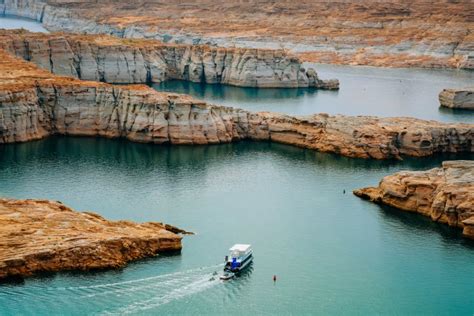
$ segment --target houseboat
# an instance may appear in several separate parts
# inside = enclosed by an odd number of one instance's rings
[[[226,257],[224,271],[227,272],[237,273],[249,266],[253,259],[253,252],[250,244],[236,244],[229,249],[230,255]]]

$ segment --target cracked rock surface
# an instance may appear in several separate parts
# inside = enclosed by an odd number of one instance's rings
[[[2,0],[0,4],[0,12],[32,18],[42,22],[48,30],[93,34],[111,34],[118,37],[156,39],[170,43],[207,44],[223,47],[264,48],[284,48],[300,55],[304,60],[322,63],[398,67],[457,68],[474,69],[474,2],[470,0],[386,0],[382,1],[364,0],[352,0],[336,1],[328,0],[274,1],[270,0],[226,1],[205,0],[171,1],[152,1],[140,0],[124,2],[109,0]]]
[[[181,250],[181,237],[169,230],[182,231],[172,226],[152,222],[139,224],[128,221],[109,221],[94,213],[86,212],[77,212],[59,202],[46,200],[24,200],[0,199],[0,280],[7,279],[21,278],[44,272],[55,272],[69,270],[86,270],[116,268],[123,267],[128,262],[142,258],[156,256],[158,253]]]
[[[474,110],[474,86],[469,88],[449,89],[444,89],[439,95],[440,105],[448,108],[459,109]]]
[[[12,143],[40,139],[52,134],[83,136],[122,137],[133,141],[160,144],[209,144],[224,143],[246,139],[277,142],[356,158],[399,159],[404,155],[419,157],[444,152],[474,152],[474,124],[444,123],[410,118],[381,118],[369,116],[353,116],[318,114],[303,116],[295,116],[266,112],[251,112],[240,109],[209,104],[186,95],[159,92],[145,85],[116,86],[104,83],[80,80],[70,77],[58,76],[0,50],[0,143]]]
[[[80,79],[114,83],[155,83],[173,79],[202,83],[265,88],[306,88],[310,87],[322,89],[335,90],[339,88],[338,80],[321,80],[313,68],[305,69],[298,57],[283,50],[234,48],[220,48],[203,45],[190,45],[164,44],[156,40],[122,39],[105,35],[85,35],[31,33],[23,31],[0,31],[0,47],[11,53],[55,74],[75,77]]]

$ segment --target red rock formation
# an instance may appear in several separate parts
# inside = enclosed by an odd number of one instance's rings
[[[115,222],[109,221],[96,214],[87,212],[83,213],[77,212],[58,202],[43,200],[22,200],[0,199],[0,279],[21,278],[42,272],[53,272],[69,270],[83,270],[117,268],[122,267],[128,262],[142,258],[155,256],[162,252],[181,250],[181,237],[166,229],[166,225],[159,223],[148,223],[138,224],[128,221],[121,221]]]
[[[318,62],[397,67],[435,67],[474,68],[474,2],[470,0],[386,0],[382,1],[364,0],[314,0],[290,1],[252,0],[235,2],[207,0],[171,1],[147,1],[75,0],[5,0],[4,8],[6,13],[32,17],[41,20],[48,29],[101,34],[112,34],[120,37],[137,38],[153,38],[165,41],[193,44],[211,43],[220,46],[234,46],[258,48],[285,48],[300,54],[304,59]]]
[[[21,31],[0,31],[0,47],[19,57],[32,62],[45,69],[59,75],[71,76],[86,80],[91,80],[112,83],[146,83],[159,82],[171,79],[249,87],[272,88],[305,88],[310,87],[334,90],[339,88],[339,82],[335,80],[320,80],[314,68],[304,69],[299,59],[283,50],[219,48],[202,45],[188,45],[164,44],[155,40],[126,40],[108,36],[53,34],[32,33]]]
[[[454,227],[462,228],[464,236],[474,239],[474,161],[445,161],[441,168],[437,168],[426,171],[403,171],[384,177],[377,187],[371,187],[355,190],[354,194],[360,197],[377,203],[389,205],[401,210],[415,212],[429,217],[434,221],[447,224]]]
[[[59,77],[4,52],[0,54],[0,143],[10,143],[39,139],[52,134],[115,137],[122,137],[137,142],[184,144],[207,144],[222,143],[245,139],[268,140],[351,157],[383,159],[400,159],[402,155],[415,156],[427,156],[442,152],[474,152],[474,126],[470,124],[449,124],[409,118],[382,118],[362,116],[353,117],[340,115],[332,116],[321,114],[298,117],[269,113],[254,113],[234,108],[211,105],[184,95],[160,93],[144,85],[116,86],[103,83],[83,81],[67,77]]]

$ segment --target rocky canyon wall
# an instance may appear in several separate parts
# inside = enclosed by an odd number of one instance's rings
[[[338,89],[339,85],[337,80],[320,80],[313,68],[307,70],[303,68],[299,59],[280,50],[220,48],[198,45],[166,45],[153,40],[127,40],[106,36],[85,36],[61,34],[40,34],[21,31],[0,31],[0,47],[55,74],[75,77],[85,80],[91,80],[112,83],[146,83],[159,82],[170,79],[175,79],[214,84],[223,84],[248,87],[277,88],[286,88],[311,87],[327,89]]]
[[[11,143],[43,138],[52,134],[91,136],[120,137],[139,142],[182,144],[207,144],[222,143],[246,139],[272,141],[350,157],[384,159],[399,159],[403,156],[427,156],[442,152],[474,152],[474,124],[449,124],[409,118],[382,118],[362,116],[353,117],[340,115],[334,116],[323,114],[296,117],[279,114],[262,112],[256,113],[233,108],[213,105],[182,95],[162,93],[143,85],[119,86],[58,76],[0,50],[0,143]]]
[[[442,167],[424,171],[403,171],[383,178],[377,187],[372,187],[355,190],[353,194],[377,203],[388,205],[406,211],[419,213],[430,218],[434,221],[447,224],[451,226],[462,228],[464,236],[474,239],[474,161],[447,161],[443,162]]]
[[[474,2],[467,0],[450,1],[446,0],[391,0],[383,1],[361,0],[316,1],[304,0],[296,2],[289,1],[254,0],[234,2],[206,0],[174,1],[158,1],[66,0],[5,0],[0,9],[5,13],[35,18],[51,30],[95,34],[111,34],[119,37],[156,39],[171,43],[208,44],[223,47],[264,48],[284,48],[298,54],[306,60],[316,62],[397,67],[444,67],[474,69]]]

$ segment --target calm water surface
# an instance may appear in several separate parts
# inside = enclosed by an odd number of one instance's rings
[[[99,273],[63,273],[28,280],[22,285],[4,285],[0,287],[1,315],[31,314],[154,314],[158,313],[233,314],[312,314],[444,314],[471,315],[474,311],[474,245],[460,237],[459,233],[422,217],[385,208],[363,201],[349,193],[353,189],[377,183],[382,176],[403,169],[425,169],[438,166],[443,158],[384,162],[350,159],[277,144],[247,142],[205,147],[173,147],[138,144],[118,140],[55,137],[41,141],[0,147],[0,196],[19,198],[44,198],[60,200],[79,210],[93,210],[111,219],[128,219],[138,221],[164,221],[198,233],[184,238],[184,249],[181,255],[162,257],[132,264],[122,270]],[[253,243],[256,259],[251,270],[240,278],[227,283],[212,279],[212,272],[221,270],[223,258],[229,246],[237,242]],[[272,283],[272,274],[278,275],[277,284]]]
[[[29,31],[34,32],[48,33],[48,31],[39,23],[34,20],[25,18],[22,18],[10,16],[1,16],[0,14],[0,29],[20,29],[22,28]]]
[[[474,122],[474,113],[470,111],[444,109],[439,107],[438,94],[443,88],[456,88],[474,85],[474,71],[458,70],[401,69],[323,65],[306,63],[304,67],[315,67],[320,77],[325,79],[336,78],[340,80],[341,87],[340,91],[328,91],[312,89],[263,89],[245,88],[216,85],[205,85],[179,81],[170,81],[152,85],[156,89],[162,91],[169,91],[189,94],[209,102],[238,107],[256,111],[272,111],[300,115],[324,112],[332,114],[389,116],[406,116],[450,122]],[[23,28],[35,32],[48,32],[41,24],[32,20],[9,17],[0,17],[0,28],[12,29],[17,28]]]
[[[377,183],[383,176],[403,169],[422,170],[437,166],[445,159],[456,158],[474,159],[474,155],[385,162],[350,159],[277,144],[244,142],[217,146],[177,147],[158,146],[103,139],[54,137],[42,141],[0,146],[0,195],[15,198],[43,198],[59,200],[79,210],[92,210],[111,219],[126,219],[138,221],[164,221],[198,233],[184,238],[182,255],[164,256],[131,264],[122,270],[97,273],[63,273],[28,279],[21,285],[0,285],[0,315],[33,314],[37,315],[132,314],[142,315],[191,313],[196,314],[415,314],[472,315],[474,311],[474,244],[460,237],[459,232],[416,215],[378,206],[361,200],[349,193],[353,189]],[[297,114],[320,112],[393,116],[406,115],[450,121],[473,121],[472,114],[438,110],[437,94],[442,87],[460,85],[473,79],[473,73],[450,71],[400,70],[319,66],[321,77],[339,77],[342,89],[338,92],[303,90],[269,90],[197,85],[183,82],[169,82],[155,87],[159,89],[189,93],[208,101],[256,110],[269,110]],[[212,279],[212,272],[221,270],[223,258],[229,246],[238,242],[254,244],[255,261],[251,269],[238,279],[225,283]],[[275,285],[272,280],[274,273],[279,277]],[[5,27],[6,20],[1,18],[0,27]]]
[[[373,115],[386,117],[401,116],[409,116],[426,119],[450,122],[474,122],[474,113],[470,111],[444,109],[439,107],[438,94],[445,88],[453,88],[474,85],[474,71],[450,70],[400,69],[322,65],[314,65],[321,78],[339,78],[341,90],[337,91],[328,91],[312,89],[263,89],[245,88],[216,85],[205,85],[180,81],[169,81],[153,85],[158,91],[169,91],[190,94],[200,99],[213,103],[243,108],[254,111],[273,111],[291,114],[303,115],[323,112],[333,114],[358,115]]]

